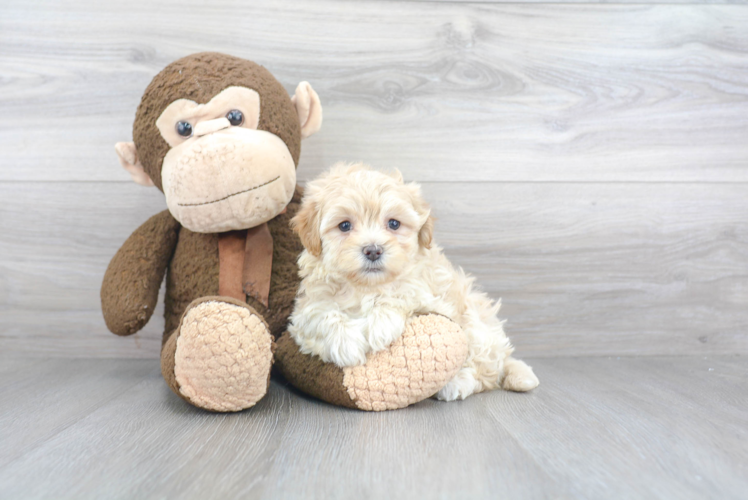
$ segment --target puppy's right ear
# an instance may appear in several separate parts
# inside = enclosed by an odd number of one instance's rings
[[[320,233],[320,218],[317,203],[309,199],[304,199],[299,211],[291,220],[291,227],[298,235],[305,249],[315,257],[320,257],[322,250],[322,243]]]

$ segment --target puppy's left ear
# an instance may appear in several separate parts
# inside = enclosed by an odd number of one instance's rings
[[[305,249],[315,257],[320,257],[322,250],[322,243],[319,229],[320,221],[318,206],[316,202],[309,199],[304,199],[298,212],[291,220],[291,227],[298,235]]]
[[[434,226],[434,216],[429,215],[423,225],[419,231],[418,236],[419,244],[423,247],[429,249],[432,243]]]
[[[400,184],[404,184],[404,179],[401,172],[397,169],[393,169],[392,171],[388,172],[388,175],[393,178],[396,182]]]
[[[434,224],[435,218],[431,215],[431,211],[430,207],[423,198],[421,193],[421,189],[419,185],[415,183],[410,183],[405,186],[410,194],[412,204],[420,219],[424,221],[418,233],[418,240],[420,245],[425,248],[431,248],[433,238]]]

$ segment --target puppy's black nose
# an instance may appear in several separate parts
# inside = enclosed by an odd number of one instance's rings
[[[364,247],[362,251],[366,258],[373,262],[374,261],[378,260],[381,256],[383,252],[383,248],[378,245],[369,245]]]

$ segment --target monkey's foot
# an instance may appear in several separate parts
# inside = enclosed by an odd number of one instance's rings
[[[468,357],[467,337],[458,325],[445,317],[434,314],[411,317],[402,335],[387,348],[376,353],[368,353],[365,365],[341,368],[331,363],[323,363],[319,357],[302,354],[298,346],[286,331],[279,339],[276,359],[280,370],[289,381],[300,390],[333,404],[370,411],[378,411],[402,408],[431,397],[453,378]]]
[[[273,360],[273,340],[267,325],[261,317],[247,305],[226,297],[206,297],[192,302],[183,315],[179,327],[169,338],[162,349],[162,372],[173,391],[195,406],[213,411],[224,412],[239,411],[253,406],[266,394]]]

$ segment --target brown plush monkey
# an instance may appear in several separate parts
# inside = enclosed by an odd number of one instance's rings
[[[102,308],[107,327],[117,335],[133,335],[145,325],[154,311],[160,285],[166,273],[165,322],[161,356],[162,373],[171,390],[193,405],[213,411],[238,411],[252,406],[266,394],[273,360],[274,339],[280,339],[276,360],[287,378],[302,390],[332,403],[368,410],[399,408],[435,394],[458,370],[467,351],[462,332],[448,319],[433,315],[420,317],[409,326],[397,344],[371,357],[364,366],[342,369],[299,353],[296,345],[284,332],[299,283],[296,260],[303,247],[288,223],[300,207],[301,191],[295,184],[301,141],[321,128],[322,110],[318,96],[307,82],[301,82],[292,98],[266,69],[250,61],[218,53],[200,53],[178,60],[161,71],[147,87],[137,111],[133,129],[134,143],[118,143],[115,147],[122,164],[137,183],[163,190],[168,209],[150,218],[130,236],[110,262],[101,289]],[[459,356],[445,357],[446,348]]]
[[[131,235],[112,260],[106,272],[101,292],[103,314],[109,330],[121,336],[140,331],[153,313],[160,285],[166,271],[165,328],[161,360],[163,374],[171,389],[195,406],[217,411],[237,411],[254,405],[266,392],[273,358],[273,337],[283,333],[298,285],[296,262],[301,246],[288,224],[298,207],[300,193],[295,186],[301,139],[318,131],[323,116],[319,98],[309,84],[302,81],[291,98],[266,68],[247,60],[216,53],[200,53],[175,61],[158,74],[146,89],[136,115],[133,131],[134,143],[117,143],[116,149],[122,164],[139,184],[154,185],[164,192],[168,210],[152,217]]]

